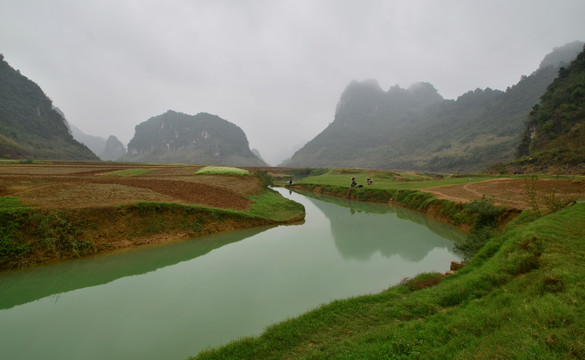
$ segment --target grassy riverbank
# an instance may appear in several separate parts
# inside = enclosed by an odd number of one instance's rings
[[[324,193],[353,199],[395,203],[428,213],[430,208],[439,217],[459,225],[468,224],[471,230],[486,229],[480,248],[464,267],[455,274],[421,274],[379,294],[335,301],[296,318],[271,326],[259,337],[239,340],[220,348],[201,353],[195,359],[426,359],[585,359],[585,243],[585,204],[577,203],[568,197],[561,200],[574,205],[562,208],[560,196],[550,207],[546,206],[551,182],[545,182],[540,193],[535,185],[520,179],[512,185],[524,184],[518,196],[529,197],[524,203],[506,194],[507,199],[482,196],[477,189],[497,189],[503,181],[499,177],[485,176],[436,177],[428,174],[375,172],[374,186],[365,185],[365,179],[373,174],[367,171],[321,169],[294,179],[293,186],[318,193]],[[451,194],[447,191],[430,192],[425,189],[442,187],[458,194],[470,189],[473,182],[478,184],[466,204],[438,198],[434,194]],[[348,178],[362,176],[364,187],[348,191]],[[575,178],[555,184],[560,190],[574,186]],[[524,206],[506,210],[498,203],[506,201]],[[499,223],[492,217],[514,212],[504,220]],[[582,183],[578,183],[577,191],[567,192],[579,198]]]
[[[18,205],[0,209],[0,269],[4,268],[19,267],[91,254],[121,247],[134,246],[154,242],[163,242],[186,238],[193,238],[224,231],[303,220],[304,210],[301,205],[285,199],[274,191],[266,190],[261,194],[251,197],[252,202],[250,210],[237,210],[210,208],[202,206],[157,202],[147,202],[111,207],[98,207],[69,209],[65,208],[48,210],[23,207]]]
[[[426,188],[448,186],[465,184],[493,179],[493,177],[485,176],[474,176],[472,181],[470,176],[445,178],[441,176],[411,173],[399,173],[387,171],[371,171],[331,169],[324,171],[317,171],[317,175],[304,178],[288,186],[292,188],[317,193],[321,193],[359,201],[376,202],[405,207],[459,227],[468,232],[472,230],[478,216],[478,211],[474,208],[477,202],[482,202],[497,212],[494,221],[498,226],[506,223],[519,214],[519,210],[492,206],[493,200],[482,198],[465,202],[456,202],[445,199],[441,199],[428,192],[420,191]],[[354,175],[361,186],[350,188],[347,179]],[[375,182],[372,186],[366,183],[367,178],[375,178]]]
[[[585,358],[585,259],[585,205],[578,204],[535,220],[529,213],[525,213],[510,224],[502,235],[491,238],[487,245],[456,275],[423,274],[379,294],[336,301],[297,318],[272,326],[261,337],[239,340],[219,349],[202,353],[195,359],[291,359],[314,358],[367,359],[506,359],[513,358],[522,359]]]

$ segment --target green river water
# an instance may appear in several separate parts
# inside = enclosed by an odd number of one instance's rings
[[[269,325],[300,314],[332,300],[379,292],[421,272],[448,271],[450,262],[460,258],[453,251],[454,243],[464,235],[455,229],[411,211],[375,204],[359,203],[328,197],[317,199],[279,189],[283,195],[303,204],[306,209],[306,220],[302,224],[252,229],[157,246],[151,246],[23,270],[0,273],[0,359],[184,359],[206,348],[218,346],[242,337],[259,335]]]

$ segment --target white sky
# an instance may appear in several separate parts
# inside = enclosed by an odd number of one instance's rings
[[[206,112],[217,115],[241,127],[246,134],[252,148],[257,148],[271,165],[277,164],[319,133],[333,120],[335,107],[343,90],[351,80],[376,79],[385,90],[397,84],[405,88],[418,81],[431,82],[443,97],[453,99],[470,90],[489,87],[503,90],[537,69],[542,58],[554,48],[576,40],[585,41],[585,0],[359,0],[249,0],[0,0],[0,51],[10,65],[38,84],[73,124],[88,134],[104,137],[114,134],[126,145],[133,136],[136,125],[170,109],[189,114]]]

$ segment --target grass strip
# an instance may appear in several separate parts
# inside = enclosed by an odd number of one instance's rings
[[[0,210],[6,210],[15,209],[26,208],[27,206],[22,205],[19,198],[14,196],[0,196]]]
[[[121,170],[105,173],[104,172],[103,176],[136,176],[143,175],[152,171],[152,169],[138,168],[136,169],[129,169]]]
[[[194,174],[199,175],[229,175],[246,176],[250,176],[250,171],[243,169],[234,167],[218,166],[206,166],[200,169]]]
[[[292,219],[299,219],[304,217],[305,209],[303,205],[285,198],[275,191],[270,189],[266,189],[261,193],[247,198],[252,202],[249,213],[250,215],[276,221],[286,221]]]

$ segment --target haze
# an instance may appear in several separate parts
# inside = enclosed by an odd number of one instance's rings
[[[88,134],[104,137],[114,134],[126,145],[133,136],[136,125],[169,109],[190,114],[205,112],[217,115],[241,127],[247,135],[251,148],[257,148],[269,164],[276,165],[324,129],[333,119],[336,104],[346,85],[352,80],[376,79],[385,90],[397,84],[404,88],[420,80],[432,83],[443,97],[453,99],[470,90],[487,87],[504,90],[535,70],[544,56],[558,46],[577,40],[585,41],[585,0],[566,0],[472,1],[468,0],[412,1],[259,0],[255,1],[217,0],[202,1],[180,0],[157,1],[37,0],[0,0],[0,51],[10,65],[38,84],[73,124]]]

